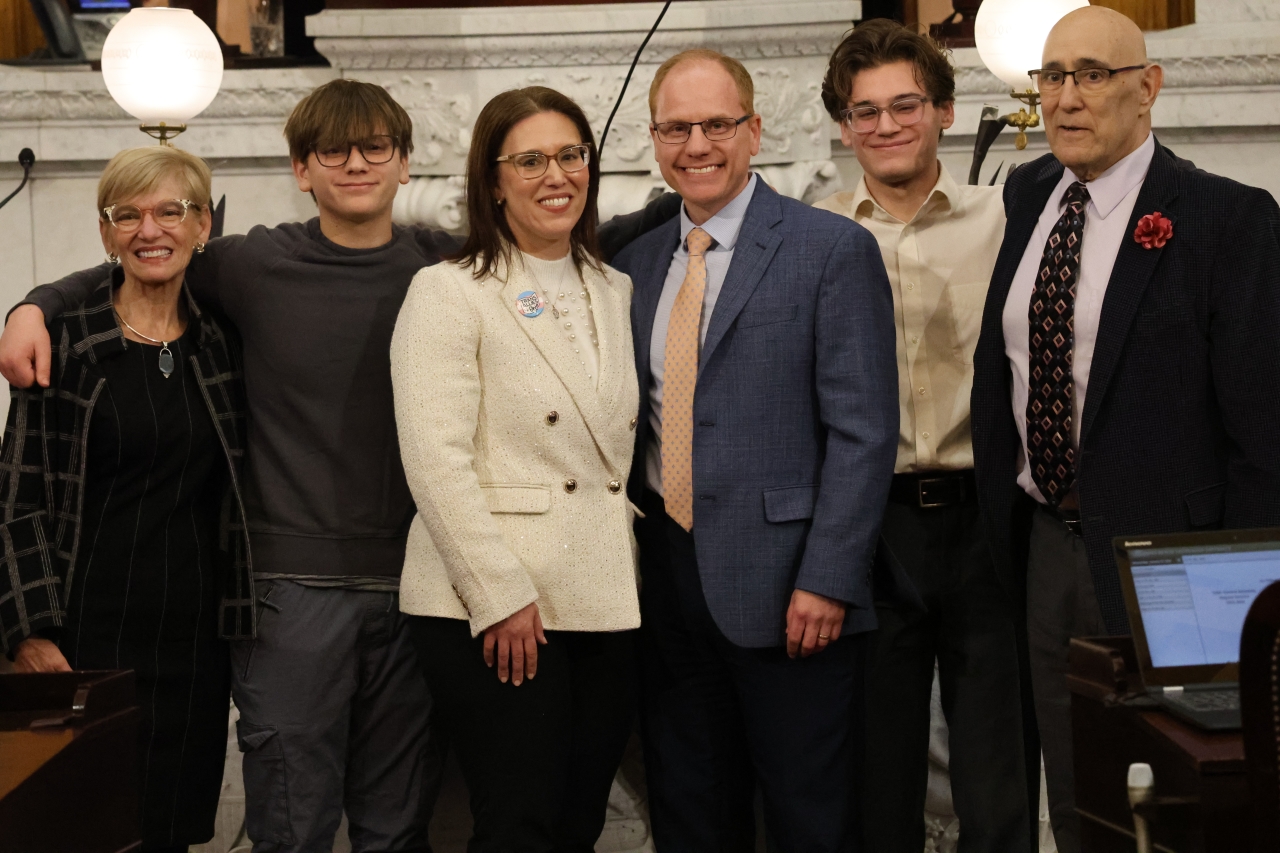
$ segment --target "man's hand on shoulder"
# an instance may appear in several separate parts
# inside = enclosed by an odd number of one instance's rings
[[[50,385],[50,360],[51,344],[43,312],[36,305],[26,304],[18,307],[10,314],[0,339],[0,372],[11,385],[20,388],[28,388],[37,382],[42,388]]]
[[[817,594],[797,589],[793,593],[787,613],[787,652],[790,658],[806,657],[821,651],[839,638],[847,607],[843,602]]]

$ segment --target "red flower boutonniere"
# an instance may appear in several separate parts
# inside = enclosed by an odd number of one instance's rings
[[[1138,223],[1134,233],[1134,239],[1146,249],[1162,248],[1173,235],[1173,223],[1158,212],[1143,216]]]

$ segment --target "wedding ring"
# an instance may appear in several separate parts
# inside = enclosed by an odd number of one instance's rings
[[[819,634],[818,637],[819,640],[829,640],[831,636],[827,635]]]

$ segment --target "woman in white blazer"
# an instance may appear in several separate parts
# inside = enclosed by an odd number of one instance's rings
[[[450,736],[469,788],[475,826],[469,851],[590,853],[603,826],[609,789],[628,736],[634,699],[633,634],[639,623],[631,507],[626,496],[638,403],[629,316],[631,281],[600,262],[595,230],[599,174],[590,124],[574,101],[551,89],[535,87],[501,93],[478,116],[466,169],[470,236],[457,257],[417,274],[398,318],[390,357],[403,465],[419,511],[410,531],[400,593],[441,722]]]

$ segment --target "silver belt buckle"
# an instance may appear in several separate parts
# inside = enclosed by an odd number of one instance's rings
[[[928,479],[922,479],[917,481],[919,508],[936,508],[943,507],[948,504],[944,501],[940,501],[928,502],[925,496],[926,486],[930,484],[937,484],[945,482],[945,478],[932,478]]]

